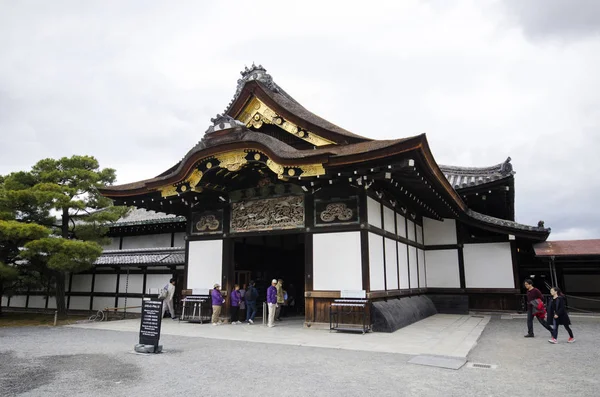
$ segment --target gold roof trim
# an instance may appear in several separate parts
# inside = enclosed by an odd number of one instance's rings
[[[236,118],[248,127],[259,129],[265,124],[272,124],[297,137],[316,146],[322,146],[335,144],[335,142],[322,137],[310,131],[304,129],[279,115],[256,97],[252,97]]]

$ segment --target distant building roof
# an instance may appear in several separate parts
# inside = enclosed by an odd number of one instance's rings
[[[595,255],[600,256],[600,239],[590,239],[588,240],[576,240],[550,241],[542,242],[534,245],[535,252],[536,256],[544,257],[553,256],[591,256]]]
[[[510,164],[511,158],[509,156],[505,162],[493,166],[485,167],[467,167],[439,165],[446,178],[456,190],[480,185],[510,177],[515,174],[511,162]]]
[[[171,248],[128,249],[124,250],[107,250],[96,260],[95,265],[103,266],[150,265],[181,265],[185,264],[185,247],[173,247]]]
[[[150,210],[146,210],[142,208],[132,208],[128,213],[111,225],[112,226],[129,226],[145,224],[152,224],[176,222],[185,222],[186,218],[182,216],[176,216],[176,215],[157,212]]]

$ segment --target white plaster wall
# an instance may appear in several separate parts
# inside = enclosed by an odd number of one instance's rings
[[[400,283],[400,289],[409,289],[409,270],[407,249],[407,245],[398,241],[398,257],[399,261]]]
[[[362,276],[360,232],[346,232],[342,233],[327,233],[315,234],[313,237],[313,289],[319,291],[363,290],[362,283]]]
[[[427,286],[426,277],[426,273],[425,258],[424,251],[421,249],[417,249],[417,253],[419,269],[419,287],[424,288]]]
[[[460,280],[458,258],[458,252],[454,249],[449,250],[429,250],[425,251],[426,274],[427,278],[426,283],[428,288],[460,288]]]
[[[89,310],[90,301],[90,297],[82,296],[71,296],[70,298],[69,309],[72,310]]]
[[[29,302],[28,307],[31,308],[45,308],[46,301],[46,297],[44,296],[37,295],[33,295],[29,297]]]
[[[410,288],[418,288],[419,282],[418,267],[417,260],[417,256],[416,247],[409,247],[409,255],[410,277]]]
[[[189,257],[188,268],[187,289],[197,288],[212,289],[215,283],[222,284],[222,267],[223,245],[222,240],[208,240],[204,241],[195,241],[189,242]]]
[[[381,204],[368,196],[367,200],[367,204],[368,218],[369,224],[382,229],[381,220]]]
[[[424,217],[423,219],[424,231],[424,239],[425,245],[440,245],[455,244],[457,243],[456,228],[456,224],[454,219],[444,219],[443,222]]]
[[[164,233],[162,234],[145,235],[137,236],[124,236],[123,239],[122,249],[133,249],[148,248],[167,247],[171,246],[171,233]]]
[[[148,289],[161,289],[168,285],[170,278],[173,276],[169,274],[148,274],[146,277],[146,293]]]
[[[24,295],[15,295],[11,297],[10,302],[10,307],[25,307],[26,303],[26,296]]]
[[[412,221],[408,220],[407,223],[408,234],[407,238],[411,241],[416,241],[415,228],[415,223]]]
[[[106,245],[103,246],[103,249],[106,250],[118,250],[119,248],[120,242],[120,238],[118,237],[114,238],[110,238],[110,243]]]
[[[103,292],[116,293],[116,286],[117,274],[96,274],[94,284],[94,292]]]
[[[396,214],[397,224],[397,228],[398,236],[400,236],[406,238],[406,228],[405,219],[404,215]]]
[[[395,228],[395,215],[394,211],[386,206],[383,207],[384,215],[384,226],[385,230],[391,233],[396,233]]]
[[[423,229],[421,225],[418,225],[416,226],[417,230],[416,241],[421,244],[423,244]]]
[[[394,290],[398,289],[398,268],[396,248],[396,242],[388,238],[385,238],[385,249],[386,271],[386,284],[387,290]]]
[[[127,283],[127,274],[120,274],[119,287],[119,293],[143,293],[143,274],[129,274],[129,279]]]
[[[48,309],[56,309],[56,297],[54,296],[50,296],[48,299]]]
[[[74,292],[91,292],[92,274],[74,274],[72,278],[71,291]],[[68,288],[68,282],[65,287]]]
[[[463,250],[465,274],[465,284],[466,288],[515,288],[511,250],[509,241],[500,243],[472,244],[465,244]]]
[[[92,306],[93,310],[102,310],[105,308],[113,308],[115,304],[115,298],[113,297],[94,297],[93,299]]]
[[[2,296],[0,301],[0,305],[4,307],[6,307],[8,303],[8,297]]]
[[[124,297],[120,297],[118,300],[118,307],[123,307],[127,306],[128,307],[141,306],[142,304],[142,299],[140,298],[129,298],[125,299]],[[139,308],[131,309],[127,309],[127,312],[134,313],[140,313],[141,311],[141,307]]]
[[[370,280],[370,291],[376,291],[385,290],[384,269],[384,262],[383,237],[369,232],[369,258]]]
[[[174,247],[185,247],[185,237],[186,233],[185,232],[181,232],[179,233],[174,233]]]

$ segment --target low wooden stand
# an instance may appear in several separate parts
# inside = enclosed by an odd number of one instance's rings
[[[364,334],[370,331],[370,326],[367,322],[369,301],[364,299],[337,299],[332,303],[330,305],[330,330],[346,332],[360,332]],[[362,318],[362,324],[356,324],[353,322],[344,322],[344,319],[350,316],[355,319],[358,316]]]

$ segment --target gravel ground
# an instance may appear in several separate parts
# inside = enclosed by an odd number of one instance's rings
[[[85,329],[42,327],[7,328],[0,330],[0,396],[103,396],[176,395],[184,393],[196,396],[231,396],[243,394],[262,395],[275,392],[279,396],[514,396],[546,395],[595,396],[600,394],[599,366],[600,362],[600,319],[576,319],[573,328],[578,342],[574,344],[549,345],[547,336],[538,325],[536,339],[524,339],[525,321],[494,318],[484,332],[477,346],[470,354],[469,361],[498,365],[498,369],[474,369],[464,367],[458,371],[407,364],[411,356],[195,338],[166,336],[161,340],[167,353],[147,356],[130,353],[137,339],[133,333]],[[562,331],[558,337],[564,343],[566,334]],[[370,336],[357,335],[357,341]]]

